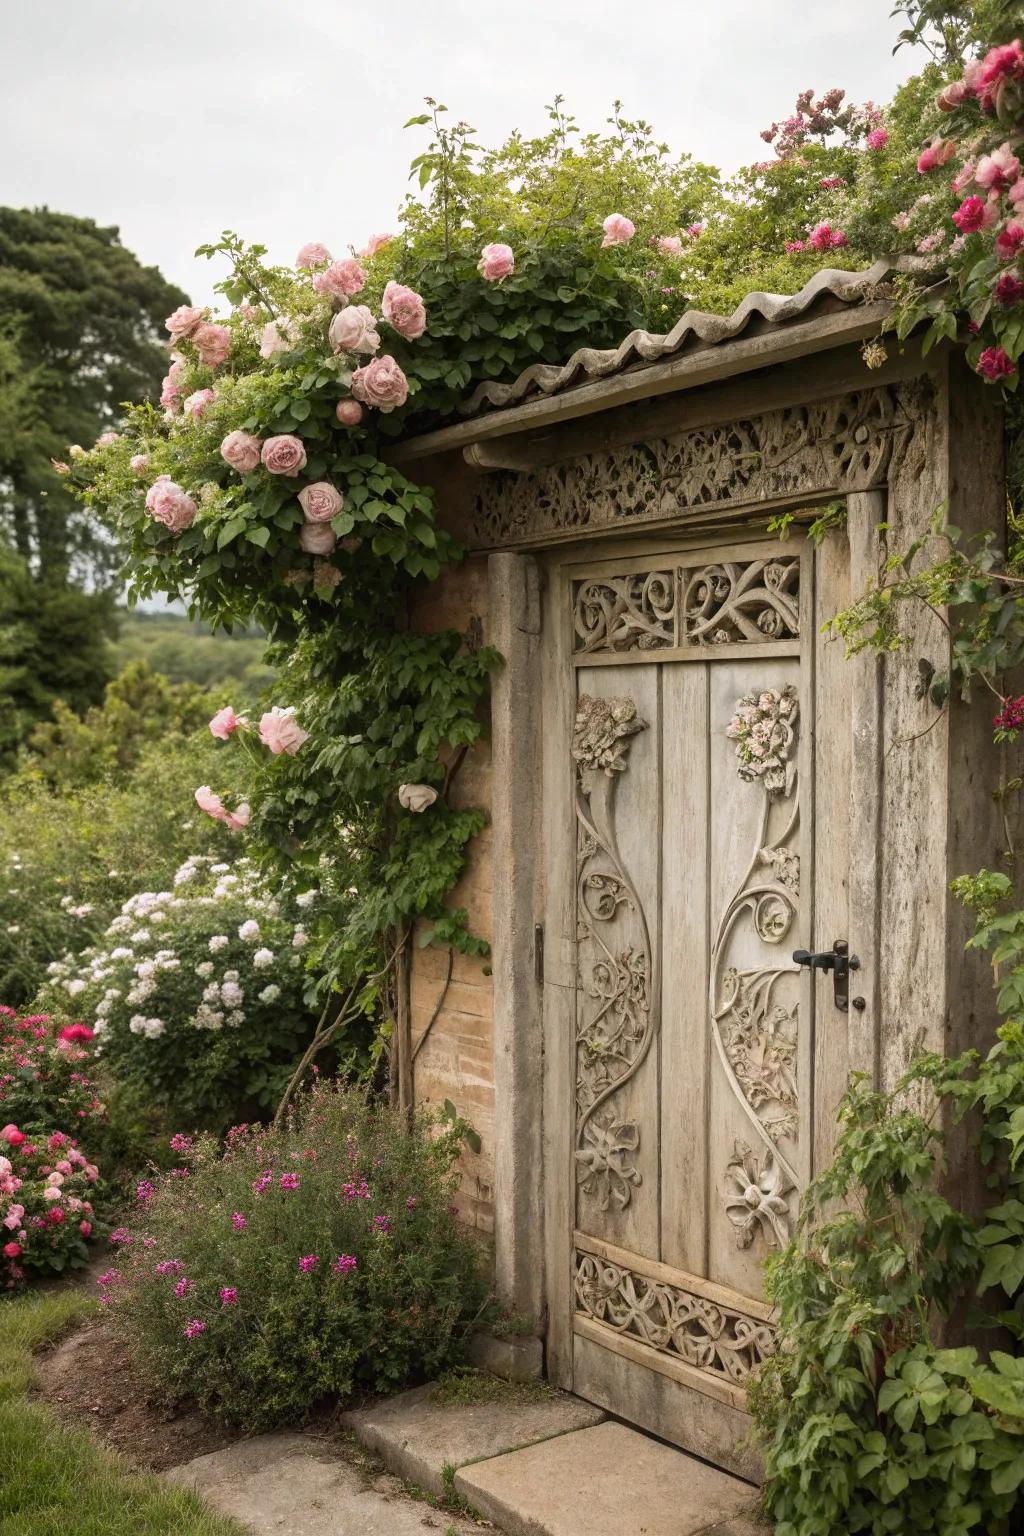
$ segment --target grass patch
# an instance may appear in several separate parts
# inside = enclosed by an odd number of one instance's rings
[[[517,1383],[468,1367],[456,1367],[443,1373],[432,1386],[430,1395],[433,1400],[445,1405],[476,1404],[487,1402],[500,1402],[512,1405],[543,1400],[552,1396],[555,1390],[547,1382],[540,1380]]]
[[[32,1352],[83,1322],[95,1309],[95,1303],[79,1291],[64,1291],[0,1302],[0,1536],[184,1536],[242,1536],[242,1527],[211,1512],[193,1493],[166,1488],[155,1475],[134,1473],[121,1459],[97,1445],[87,1430],[64,1429],[46,1407],[27,1398],[33,1375]]]

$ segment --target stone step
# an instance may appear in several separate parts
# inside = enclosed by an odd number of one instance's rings
[[[511,1388],[494,1400],[449,1402],[435,1396],[431,1387],[417,1388],[342,1415],[341,1421],[367,1449],[378,1456],[390,1472],[440,1497],[450,1491],[450,1475],[471,1463],[498,1458],[507,1453],[599,1424],[606,1417],[601,1409],[567,1394],[545,1389],[523,1393]]]
[[[510,1536],[766,1536],[766,1527],[757,1520],[757,1491],[745,1483],[618,1422],[608,1422],[562,1434],[532,1446],[464,1466],[454,1477],[455,1490],[477,1511]]]

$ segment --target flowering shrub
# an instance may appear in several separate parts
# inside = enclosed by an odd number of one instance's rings
[[[312,1028],[303,999],[306,935],[304,921],[317,893],[274,897],[248,860],[230,866],[197,854],[178,867],[170,889],[130,896],[98,942],[81,953],[51,963],[44,1001],[72,1003],[94,1028],[97,1054],[115,1076],[145,1089],[147,1096],[186,1124],[223,1125],[234,1115],[272,1110],[281,1094],[289,1064]]]
[[[401,1118],[368,1104],[360,1094],[323,1085],[312,1089],[280,1132],[236,1126],[220,1151],[210,1138],[173,1138],[180,1167],[139,1186],[133,1215],[116,1237],[116,1257],[100,1281],[101,1297],[152,1378],[172,1398],[192,1397],[249,1432],[304,1419],[323,1397],[346,1397],[357,1385],[386,1391],[442,1368],[457,1353],[461,1324],[468,1324],[484,1300],[476,1250],[455,1221],[451,1168],[462,1127],[420,1121],[410,1133]]]
[[[53,1017],[45,1014],[19,1015],[12,1009],[0,1005],[0,1121],[13,1122],[32,1135],[55,1123],[73,1129],[76,1136],[90,1137],[102,1120],[104,1109],[90,1074],[93,1031],[80,1022],[60,1015]]]
[[[29,1134],[13,1121],[0,1128],[0,1283],[9,1290],[31,1274],[59,1273],[85,1263],[89,1258],[88,1240],[95,1235],[95,1216],[92,1198],[100,1173],[71,1136],[59,1130]]]

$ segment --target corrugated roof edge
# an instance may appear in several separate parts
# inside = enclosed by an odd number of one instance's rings
[[[774,326],[801,318],[817,303],[828,298],[852,304],[870,297],[871,292],[896,272],[920,267],[923,263],[905,258],[882,258],[864,271],[818,270],[795,295],[783,296],[757,292],[749,293],[728,317],[700,311],[686,311],[669,333],[663,335],[635,329],[615,350],[579,348],[564,365],[532,364],[511,383],[484,380],[458,408],[460,416],[470,417],[488,408],[499,409],[517,404],[533,394],[552,395],[577,383],[609,376],[638,364],[656,362],[680,350],[692,339],[705,346],[713,346],[738,336],[755,317]]]

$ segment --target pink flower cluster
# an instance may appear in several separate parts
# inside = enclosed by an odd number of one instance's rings
[[[1015,698],[1004,698],[1003,702],[1004,708],[994,717],[993,724],[997,732],[1007,735],[1015,735],[1024,729],[1024,694]]]

